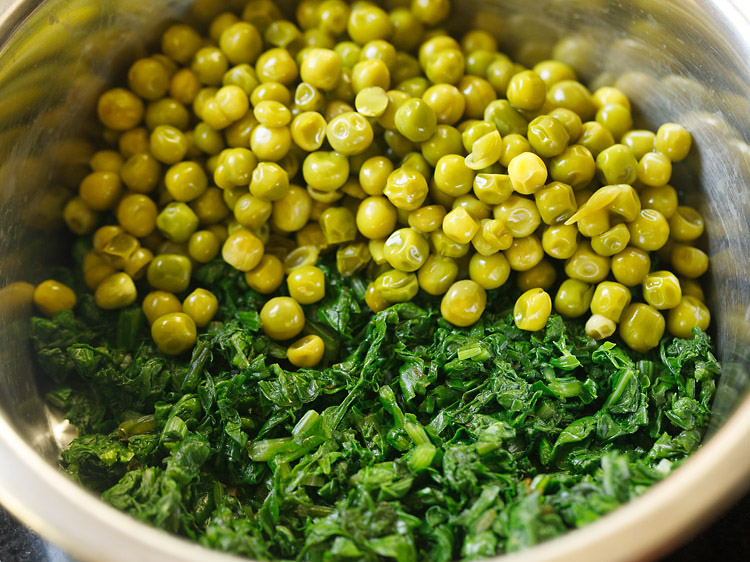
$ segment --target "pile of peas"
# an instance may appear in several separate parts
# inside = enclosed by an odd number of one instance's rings
[[[458,327],[477,323],[486,308],[486,291],[502,288],[513,270],[522,293],[513,312],[519,329],[542,330],[553,309],[565,317],[587,317],[586,333],[599,340],[617,332],[632,349],[644,352],[657,346],[666,328],[677,337],[690,337],[694,326],[705,330],[711,321],[698,280],[708,269],[708,256],[693,244],[703,235],[704,221],[696,209],[680,205],[671,181],[672,165],[688,156],[692,136],[679,124],[664,124],[655,132],[634,129],[629,98],[611,86],[590,92],[566,63],[548,59],[526,69],[500,52],[494,36],[474,29],[457,41],[438,26],[450,15],[449,0],[389,1],[385,9],[369,1],[304,0],[297,5],[296,22],[288,21],[272,0],[250,0],[239,13],[218,13],[204,35],[184,23],[172,25],[161,36],[161,52],[136,61],[128,71],[128,85],[103,92],[96,108],[109,146],[91,157],[91,171],[63,212],[72,233],[93,237],[93,247],[82,262],[85,281],[102,309],[127,307],[139,299],[135,281],[145,278],[152,291],[140,297],[155,342],[165,354],[178,354],[193,348],[198,329],[207,326],[217,312],[217,297],[201,287],[186,295],[194,268],[218,257],[244,273],[249,288],[269,296],[286,283],[289,296],[270,298],[261,311],[262,328],[273,340],[293,341],[287,352],[292,364],[308,368],[321,361],[323,340],[311,334],[295,341],[305,328],[303,307],[325,298],[325,274],[316,264],[322,253],[335,252],[339,273],[370,278],[365,300],[373,312],[414,298],[420,290],[442,297],[441,315]],[[47,314],[76,305],[74,293],[52,279],[37,287],[33,300]],[[632,302],[631,288],[638,286],[645,302]],[[659,255],[660,270],[652,271],[652,253]]]

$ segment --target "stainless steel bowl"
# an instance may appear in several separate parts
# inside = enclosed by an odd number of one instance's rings
[[[711,260],[710,295],[715,341],[724,366],[706,445],[676,473],[637,500],[585,528],[525,552],[506,557],[510,561],[608,561],[652,559],[672,549],[690,533],[705,525],[750,485],[750,285],[750,145],[750,6],[747,0],[455,0],[455,25],[483,27],[498,34],[506,50],[527,64],[554,55],[573,65],[593,86],[615,84],[631,95],[645,124],[656,126],[665,121],[680,121],[694,133],[695,147],[690,162],[673,178],[707,217]],[[143,51],[170,19],[181,16],[200,21],[218,0],[151,0],[0,0],[0,297],[0,501],[26,524],[82,561],[227,561],[233,558],[206,550],[140,523],[106,505],[59,473],[56,462],[69,430],[46,410],[31,370],[26,339],[29,286],[18,282],[41,279],[42,270],[64,253],[57,218],[64,195],[82,177],[90,147],[86,138],[96,96],[106,82],[119,77],[124,64]]]

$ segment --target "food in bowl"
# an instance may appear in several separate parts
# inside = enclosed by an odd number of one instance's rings
[[[106,90],[98,100],[102,147],[62,216],[77,239],[72,248],[74,266],[37,285],[32,337],[40,367],[57,385],[47,396],[80,431],[61,458],[70,476],[135,517],[212,547],[259,559],[467,560],[525,548],[599,518],[664,478],[701,444],[719,368],[706,333],[711,318],[698,280],[708,269],[708,257],[696,244],[703,235],[703,219],[669,184],[672,170],[690,151],[691,136],[684,127],[669,122],[654,132],[635,128],[629,99],[614,87],[589,91],[561,61],[542,61],[529,70],[500,53],[493,35],[475,29],[456,39],[438,29],[451,10],[446,0],[418,0],[387,10],[370,2],[302,1],[292,22],[269,0],[251,0],[237,13],[218,13],[203,31],[178,22],[163,33],[160,52],[133,62],[125,84]]]

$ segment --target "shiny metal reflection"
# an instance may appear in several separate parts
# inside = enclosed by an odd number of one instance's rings
[[[457,25],[481,27],[497,34],[504,50],[528,66],[551,56],[569,63],[594,87],[613,84],[628,92],[638,109],[637,121],[654,127],[665,121],[683,122],[694,134],[696,148],[689,162],[676,173],[675,182],[689,200],[698,202],[707,219],[712,263],[710,296],[716,340],[724,368],[712,419],[713,435],[702,451],[670,478],[642,497],[591,526],[526,552],[506,557],[511,561],[647,560],[666,552],[694,528],[700,527],[749,485],[750,463],[750,208],[750,4],[744,0],[486,0],[455,0]],[[113,510],[65,478],[54,466],[60,449],[70,437],[70,428],[49,415],[40,396],[43,389],[31,374],[26,334],[30,297],[28,282],[39,280],[66,240],[56,233],[60,208],[82,177],[96,137],[90,126],[95,99],[109,81],[119,76],[126,62],[142,53],[170,19],[180,15],[200,24],[237,2],[233,0],[47,0],[0,0],[0,315],[0,498],[18,517],[83,561],[215,561],[232,559],[151,529]]]

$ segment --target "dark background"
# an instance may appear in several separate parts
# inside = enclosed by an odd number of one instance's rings
[[[661,562],[703,562],[709,560],[718,560],[722,562],[745,562],[750,559],[750,495],[748,495],[704,532]],[[48,544],[21,525],[0,507],[0,562],[73,562],[56,548]]]

